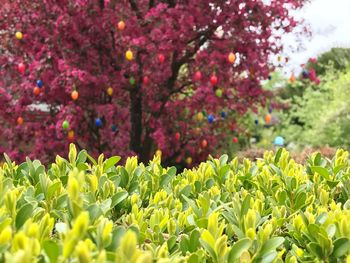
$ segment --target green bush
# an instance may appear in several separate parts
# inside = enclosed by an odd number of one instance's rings
[[[37,160],[16,165],[5,156],[6,161],[0,169],[0,250],[1,262],[192,262],[344,262],[350,250],[350,169],[347,151],[338,150],[332,161],[314,153],[304,165],[296,163],[285,150],[280,149],[276,154],[266,152],[263,159],[252,162],[246,159],[241,162],[236,159],[229,161],[226,155],[202,163],[196,168],[177,174],[175,167],[165,168],[160,165],[160,156],[155,156],[148,166],[139,164],[136,157],[128,158],[124,166],[116,166],[120,158],[115,156],[105,160],[102,154],[96,161],[84,151],[77,153],[75,146],[71,145],[68,160],[57,156],[56,161],[47,169]]]

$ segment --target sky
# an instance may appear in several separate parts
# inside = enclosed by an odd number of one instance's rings
[[[312,34],[311,36],[304,36],[298,39],[294,34],[285,35],[282,39],[285,47],[284,55],[289,57],[288,67],[288,71],[300,72],[300,65],[306,62],[311,57],[315,57],[320,54],[329,50],[333,47],[350,47],[350,0],[311,0],[311,2],[296,12],[295,16],[299,19],[301,18],[305,20],[305,25],[308,25]]]

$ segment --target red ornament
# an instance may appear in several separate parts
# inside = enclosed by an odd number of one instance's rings
[[[238,142],[238,138],[236,136],[232,138],[233,143],[237,144]]]
[[[176,140],[179,141],[181,136],[179,132],[176,132],[175,137]]]
[[[36,87],[33,89],[34,96],[35,95],[39,95],[41,91],[40,88]]]
[[[159,54],[158,57],[159,62],[162,63],[165,61],[165,56],[163,54]]]
[[[125,22],[124,21],[120,21],[118,24],[118,29],[121,31],[125,29]]]
[[[18,69],[19,73],[23,74],[24,73],[26,68],[24,63],[19,63],[18,65]]]
[[[218,79],[216,75],[212,75],[210,79],[210,81],[213,86],[217,85],[218,81]]]
[[[201,142],[201,146],[202,148],[206,148],[208,144],[207,140],[205,139],[204,138]]]
[[[196,71],[194,77],[196,81],[200,81],[202,77],[202,75],[200,71]]]
[[[146,85],[148,85],[150,81],[148,76],[144,76],[143,80],[143,84]]]

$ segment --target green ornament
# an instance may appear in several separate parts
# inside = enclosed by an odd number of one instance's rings
[[[202,110],[203,116],[206,117],[207,115],[207,114],[206,110]]]
[[[215,92],[216,96],[220,98],[222,97],[223,93],[221,89],[217,89]]]
[[[135,84],[135,80],[132,76],[129,80],[129,82],[132,86],[133,85]]]
[[[69,127],[69,122],[66,120],[64,120],[62,124],[62,128],[65,130],[67,130]]]

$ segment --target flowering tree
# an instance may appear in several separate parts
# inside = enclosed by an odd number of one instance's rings
[[[304,0],[232,0],[228,1],[196,0],[189,1],[177,0],[104,0],[5,0],[0,9],[0,29],[2,34],[0,47],[1,83],[1,137],[6,139],[1,146],[15,158],[22,158],[26,155],[48,157],[65,152],[70,140],[80,146],[96,152],[125,155],[138,154],[144,162],[159,148],[165,157],[180,160],[192,156],[195,161],[205,158],[220,140],[226,127],[234,128],[235,120],[249,108],[255,109],[260,104],[265,102],[266,97],[259,83],[268,77],[271,67],[268,63],[269,56],[282,51],[279,39],[280,34],[291,31],[296,24],[288,10],[300,7]]]

